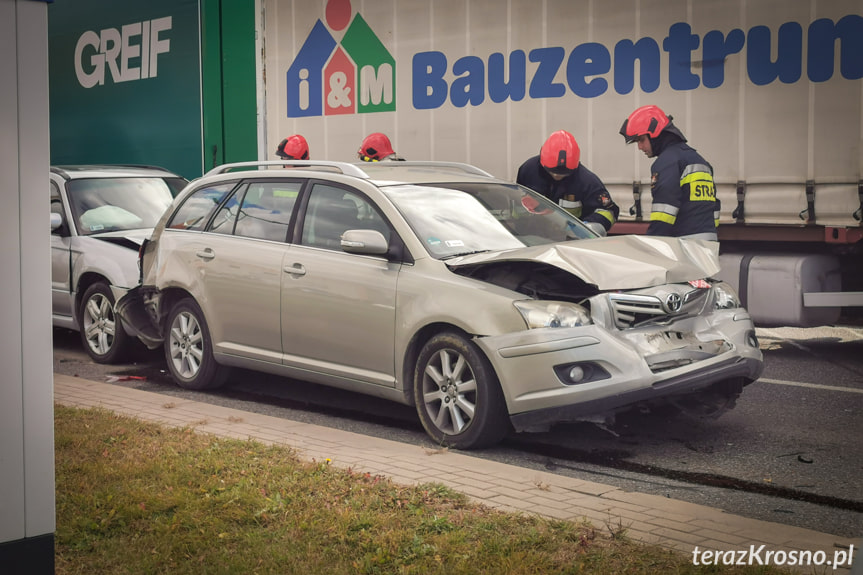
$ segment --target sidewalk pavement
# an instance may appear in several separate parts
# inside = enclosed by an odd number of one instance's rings
[[[172,426],[187,427],[218,436],[289,446],[306,460],[331,460],[333,465],[391,478],[394,482],[408,485],[436,482],[466,494],[476,501],[501,510],[535,514],[559,520],[588,520],[600,529],[625,527],[627,537],[679,551],[691,557],[695,548],[720,551],[757,549],[763,544],[762,559],[767,551],[824,551],[828,560],[854,545],[855,575],[863,561],[860,541],[806,529],[732,515],[719,509],[654,495],[625,491],[615,487],[473,457],[467,452],[436,450],[340,430],[193,401],[167,397],[159,394],[54,373],[54,398],[60,404],[85,408],[102,407],[124,415]],[[848,575],[849,569],[826,567],[827,571]]]

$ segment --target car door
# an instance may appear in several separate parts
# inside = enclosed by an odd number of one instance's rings
[[[176,244],[183,246],[177,257],[192,269],[183,276],[194,280],[193,293],[205,316],[211,335],[215,353],[280,364],[282,351],[280,308],[280,296],[283,257],[290,248],[286,241],[292,212],[302,185],[301,181],[257,181],[241,185],[218,209],[204,232],[192,235],[182,230],[174,233],[190,235]]]
[[[302,221],[301,239],[286,255],[282,280],[282,336],[285,365],[386,386],[394,386],[394,344],[396,289],[400,265],[385,258],[351,254],[340,250],[340,236],[346,229],[377,229],[387,237],[394,233],[370,200],[356,190],[316,181],[311,187]]]
[[[73,304],[71,264],[71,231],[69,223],[68,211],[62,197],[59,185],[52,179],[50,183],[50,212],[60,214],[63,222],[60,227],[51,231],[51,262],[52,284],[52,312],[55,324],[73,328]]]

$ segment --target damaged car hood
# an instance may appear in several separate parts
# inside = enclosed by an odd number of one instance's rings
[[[670,283],[679,283],[711,277],[720,271],[717,242],[650,236],[623,235],[553,244],[540,245],[511,250],[473,254],[455,258],[446,262],[451,268],[476,267],[500,262],[533,261],[551,265],[573,274],[602,291],[642,288]]]
[[[144,229],[125,230],[99,233],[95,234],[90,234],[88,237],[127,246],[137,250],[146,238],[147,240],[152,234],[153,228],[142,228]]]

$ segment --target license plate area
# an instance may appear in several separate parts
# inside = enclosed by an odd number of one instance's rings
[[[727,341],[720,339],[701,341],[693,333],[674,330],[664,330],[637,334],[633,339],[652,372],[659,372],[687,365],[715,357],[730,350],[731,346]]]

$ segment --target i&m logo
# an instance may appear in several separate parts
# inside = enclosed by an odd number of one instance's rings
[[[359,13],[351,20],[352,12],[350,0],[327,0],[325,15],[326,24],[318,19],[287,72],[287,117],[297,117],[395,111],[395,60]],[[344,31],[340,42],[333,36]]]

